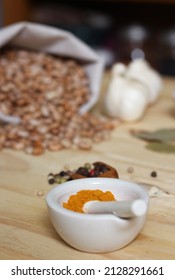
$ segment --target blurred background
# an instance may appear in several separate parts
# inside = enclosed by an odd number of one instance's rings
[[[159,71],[162,75],[175,76],[175,0],[126,0],[121,1],[117,0],[98,0],[91,1],[87,0],[75,1],[66,0],[62,1],[56,0],[0,0],[0,27],[6,26],[13,23],[25,20],[49,25],[61,28],[70,31],[98,52],[105,62],[106,68],[110,67],[114,63],[119,61],[127,64],[131,60],[137,58],[146,58],[152,66]]]

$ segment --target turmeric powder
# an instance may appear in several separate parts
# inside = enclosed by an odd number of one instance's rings
[[[115,200],[115,198],[113,194],[109,191],[103,192],[102,190],[96,189],[98,190],[82,190],[78,192],[74,195],[71,195],[68,200],[68,202],[64,202],[63,205],[64,208],[77,212],[83,213],[83,206],[86,202],[94,200],[103,201],[111,201]]]

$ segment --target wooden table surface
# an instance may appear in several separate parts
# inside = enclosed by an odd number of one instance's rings
[[[175,88],[175,80],[167,78],[164,81],[164,88],[161,96],[156,105],[148,109],[146,114],[142,120],[134,124],[122,124],[114,130],[110,139],[94,146],[91,151],[70,150],[66,150],[58,152],[47,152],[41,156],[31,156],[23,153],[10,150],[4,150],[0,152],[0,259],[99,259],[97,260],[107,259],[175,259],[175,154],[166,154],[149,151],[145,147],[145,142],[131,136],[130,129],[141,129],[152,130],[160,128],[175,128],[175,103],[172,99],[172,93]],[[110,253],[98,254],[91,254],[79,251],[70,247],[59,236],[54,229],[50,221],[44,197],[52,186],[47,183],[47,176],[49,172],[57,172],[61,170],[65,164],[69,164],[72,169],[78,167],[85,162],[92,162],[98,160],[103,161],[117,168],[121,179],[142,183],[148,185],[152,191],[152,186],[157,186],[158,193],[150,197],[150,205],[147,220],[143,229],[133,242],[121,250]],[[154,178],[149,175],[155,169],[158,176]],[[104,80],[102,98],[108,80]],[[134,167],[134,173],[128,173],[128,167]],[[94,110],[99,111],[100,106],[100,101]]]

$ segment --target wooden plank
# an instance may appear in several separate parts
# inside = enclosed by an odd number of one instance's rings
[[[172,154],[164,154],[152,152],[146,149],[144,142],[131,136],[130,129],[142,129],[153,130],[159,128],[175,128],[175,104],[172,99],[171,95],[175,87],[175,79],[164,79],[165,86],[162,95],[156,105],[149,108],[141,121],[133,124],[124,123],[114,130],[110,139],[94,146],[91,151],[68,150],[57,152],[47,152],[41,156],[32,156],[10,150],[4,150],[0,152],[0,259],[175,259],[175,156]],[[72,248],[63,241],[55,231],[49,219],[47,209],[44,198],[47,193],[53,186],[47,184],[47,174],[50,172],[56,172],[62,169],[64,165],[68,163],[72,169],[83,164],[85,160],[91,162],[100,160],[114,166],[118,171],[121,179],[142,183],[151,186],[159,187],[161,192],[150,199],[150,206],[147,220],[143,229],[136,239],[126,247],[118,251],[105,254],[91,254],[78,251]],[[105,93],[108,80],[107,75],[103,81],[102,100]],[[102,101],[100,101],[94,110],[97,114],[101,109]],[[155,169],[158,176],[154,178],[149,175]],[[131,165],[134,169],[134,173],[128,173],[127,170]],[[39,190],[43,192],[43,196],[38,195]]]

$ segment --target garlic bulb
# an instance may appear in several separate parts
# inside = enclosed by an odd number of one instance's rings
[[[144,113],[148,103],[148,100],[149,96],[148,91],[146,87],[140,83],[118,76],[120,77],[115,77],[110,84],[110,85],[107,96],[106,95],[105,106],[105,110],[108,116],[113,117],[117,117],[125,121],[133,121],[137,120],[142,117]]]
[[[125,79],[122,77],[118,76],[111,79],[111,81],[109,85],[108,92],[107,92],[104,104],[105,113],[109,116],[112,117],[119,117],[118,109],[119,107],[118,103],[119,104],[121,99],[123,86],[125,83]]]
[[[120,102],[118,104],[118,117],[123,120],[126,121],[135,121],[141,118],[144,113],[146,109],[148,104],[148,100],[149,96],[147,88],[142,85],[142,84],[135,81],[128,80],[123,84],[123,88],[120,89],[122,98],[120,98]]]
[[[154,103],[157,99],[159,95],[160,91],[162,87],[162,81],[160,75],[153,69],[150,66],[145,60],[141,59],[136,59],[129,64],[128,69],[127,67],[126,77],[133,79],[135,79],[143,84],[148,87],[150,93],[149,96],[149,103]]]
[[[119,76],[122,76],[126,74],[127,68],[123,63],[116,63],[112,68],[112,78]]]
[[[141,118],[145,112],[148,105],[154,102],[158,97],[162,84],[160,77],[154,70],[150,68],[147,62],[140,60],[136,60],[131,62],[128,67],[121,63],[118,63],[113,66],[112,71],[111,79],[108,88],[104,102],[104,106],[106,114],[111,117],[117,117],[125,121],[132,122],[137,120]]]

